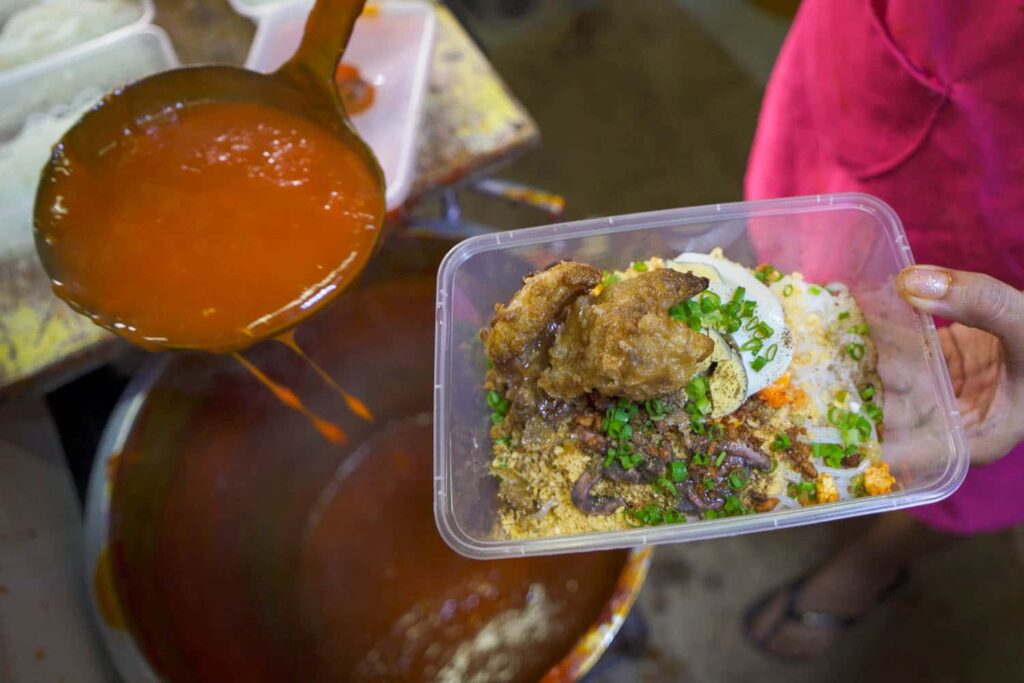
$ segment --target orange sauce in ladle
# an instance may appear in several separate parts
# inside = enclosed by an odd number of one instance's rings
[[[382,218],[383,200],[377,177],[356,152],[328,131],[299,116],[252,102],[209,102],[165,111],[130,122],[102,155],[81,161],[72,150],[59,147],[54,152],[60,171],[53,182],[41,187],[39,201],[49,206],[49,220],[39,227],[36,243],[54,278],[54,292],[104,327],[144,347],[234,351],[285,330],[308,315],[359,272],[368,258]]]

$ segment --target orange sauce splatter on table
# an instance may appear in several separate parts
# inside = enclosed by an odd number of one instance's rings
[[[199,348],[212,351],[233,351],[288,328],[321,306],[360,271],[369,256],[383,217],[383,194],[375,174],[354,149],[328,131],[296,115],[252,102],[210,102],[166,110],[134,121],[100,154],[81,159],[71,147],[54,150],[61,172],[39,190],[39,202],[50,210],[48,219],[38,226],[37,247],[54,276],[54,292],[103,326],[139,345],[155,348]]]
[[[374,85],[363,79],[360,70],[351,64],[340,63],[336,70],[335,79],[344,108],[349,115],[356,115],[366,111],[374,104],[376,96],[376,89]]]

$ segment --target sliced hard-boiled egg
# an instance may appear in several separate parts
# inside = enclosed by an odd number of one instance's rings
[[[747,398],[748,376],[740,354],[732,348],[724,336],[715,330],[706,330],[707,335],[714,341],[715,346],[709,358],[708,377],[709,394],[712,406],[710,417],[717,418],[730,414],[739,408]]]
[[[738,355],[746,375],[745,395],[741,401],[770,385],[783,375],[791,362],[793,354],[792,335],[786,324],[781,300],[747,268],[725,258],[717,248],[711,254],[683,253],[667,264],[674,269],[709,278],[708,291],[713,292],[723,304],[732,301],[742,287],[742,300],[756,303],[752,316],[742,319],[740,328],[727,333],[719,330],[733,351]],[[716,403],[712,387],[712,403]],[[730,402],[723,400],[719,401],[724,405]]]

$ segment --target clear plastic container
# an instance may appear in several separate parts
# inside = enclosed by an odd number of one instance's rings
[[[4,86],[10,79],[17,79],[22,77],[26,74],[38,73],[49,66],[69,58],[73,59],[86,54],[92,49],[101,47],[126,34],[132,33],[152,22],[155,12],[153,0],[134,0],[139,6],[139,13],[135,20],[127,24],[118,27],[106,33],[69,46],[34,60],[5,69],[0,69],[0,87]]]
[[[376,100],[368,110],[352,117],[352,123],[377,156],[386,179],[386,205],[389,210],[398,208],[408,196],[414,179],[418,135],[424,107],[436,25],[436,13],[431,3],[420,0],[391,0],[376,4],[377,12],[359,19],[343,60],[358,67],[363,78],[376,88]],[[256,71],[269,72],[278,68],[297,48],[313,1],[300,1],[271,9],[260,15],[258,27],[245,66]]]
[[[936,502],[954,492],[966,476],[968,457],[956,403],[932,320],[909,307],[895,292],[895,275],[914,260],[896,213],[879,199],[858,193],[822,196],[716,205],[597,219],[475,237],[457,245],[445,258],[438,275],[435,351],[435,518],[441,535],[455,551],[476,558],[546,554],[698,540],[804,525]],[[506,302],[521,284],[524,275],[562,259],[580,260],[605,269],[620,269],[632,261],[657,256],[671,258],[684,251],[706,252],[720,245],[727,257],[748,266],[768,261],[784,272],[801,271],[810,281],[847,283],[865,314],[879,353],[879,372],[886,390],[883,454],[898,482],[892,493],[791,510],[627,530],[513,541],[501,538],[496,531],[497,482],[487,469],[491,457],[488,412],[481,387],[486,365],[478,332],[491,318],[495,302]]]

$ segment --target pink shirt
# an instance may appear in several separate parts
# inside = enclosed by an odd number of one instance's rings
[[[766,93],[747,172],[746,193],[750,199],[847,191],[864,191],[886,200],[901,215],[916,261],[987,273],[1024,289],[1024,8],[1018,0],[989,0],[981,5],[961,0],[805,0],[781,52]],[[948,500],[912,511],[919,519],[942,530],[958,533],[998,530],[1024,521],[1024,444],[993,465],[972,468],[963,486]]]

